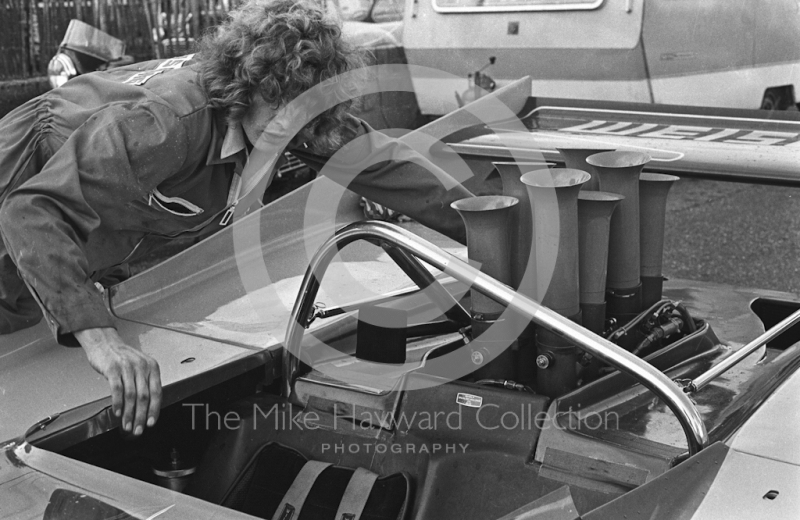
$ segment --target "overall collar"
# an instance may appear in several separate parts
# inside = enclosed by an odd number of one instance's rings
[[[247,143],[244,131],[240,123],[229,124],[221,114],[215,114],[212,130],[211,145],[208,152],[206,164],[210,165],[240,162],[245,163],[248,156]],[[299,133],[289,143],[288,149],[299,148],[310,148]]]
[[[211,145],[207,157],[206,164],[211,165],[229,163],[233,163],[238,160],[246,160],[246,144],[244,132],[240,123],[228,124],[223,117],[215,116],[212,128]]]

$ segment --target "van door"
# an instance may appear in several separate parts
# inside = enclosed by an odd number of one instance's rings
[[[532,76],[532,92],[534,96],[648,102],[650,97],[641,38],[644,0],[409,0],[406,5],[403,40],[408,63],[432,68],[443,73],[414,71],[414,88],[424,114],[443,114],[456,108],[455,92],[464,92],[468,85],[467,75],[481,69],[495,56],[497,62],[485,70],[500,86],[525,75]]]
[[[650,76],[654,102],[671,104],[745,108],[758,108],[761,97],[753,95],[752,86],[760,82],[753,70],[756,7],[759,0],[647,0],[645,4],[643,35],[645,53]],[[771,0],[762,3],[770,4]]]
[[[752,99],[761,99],[766,89],[775,90],[770,94],[777,97],[770,100],[774,105],[788,107],[791,103],[800,101],[800,0],[757,0],[754,65],[763,84],[755,86],[751,95]]]

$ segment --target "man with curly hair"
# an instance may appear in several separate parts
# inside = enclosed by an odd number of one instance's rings
[[[292,118],[284,108],[304,92],[361,65],[361,58],[342,40],[340,28],[316,7],[288,0],[252,0],[230,14],[230,19],[202,42],[198,55],[148,62],[79,77],[23,105],[0,121],[0,335],[35,325],[43,316],[60,344],[82,346],[92,367],[106,378],[111,386],[112,406],[124,429],[137,435],[157,421],[161,402],[161,383],[157,362],[121,338],[96,283],[108,270],[135,259],[178,236],[203,238],[227,225],[240,194],[241,178],[250,151],[274,117]],[[357,173],[349,188],[455,237],[464,239],[460,220],[449,208],[449,202],[471,194],[460,186],[447,191],[435,176],[409,163],[385,162]],[[356,137],[368,136],[353,162],[365,161],[386,144],[379,135],[348,113],[350,102],[343,102],[312,119],[289,142],[288,149],[319,170],[333,152]]]

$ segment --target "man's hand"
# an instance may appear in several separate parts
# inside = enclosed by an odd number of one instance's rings
[[[108,380],[111,387],[112,409],[117,417],[122,416],[122,425],[124,430],[140,436],[146,425],[152,427],[158,418],[161,404],[161,386],[159,366],[154,359],[124,343],[114,328],[96,328],[74,332],[75,336],[86,352],[90,365]]]

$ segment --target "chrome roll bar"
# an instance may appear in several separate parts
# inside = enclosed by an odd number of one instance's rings
[[[359,240],[382,241],[402,249],[476,290],[513,310],[528,319],[569,341],[588,353],[631,376],[651,391],[669,407],[676,416],[686,436],[690,455],[697,453],[708,443],[708,435],[701,416],[687,395],[671,379],[648,363],[625,350],[499,282],[427,241],[393,224],[375,221],[353,223],[341,229],[321,246],[309,264],[290,318],[285,340],[282,381],[282,390],[286,398],[290,396],[293,382],[299,370],[301,342],[321,280],[328,266],[338,251],[349,243]]]

